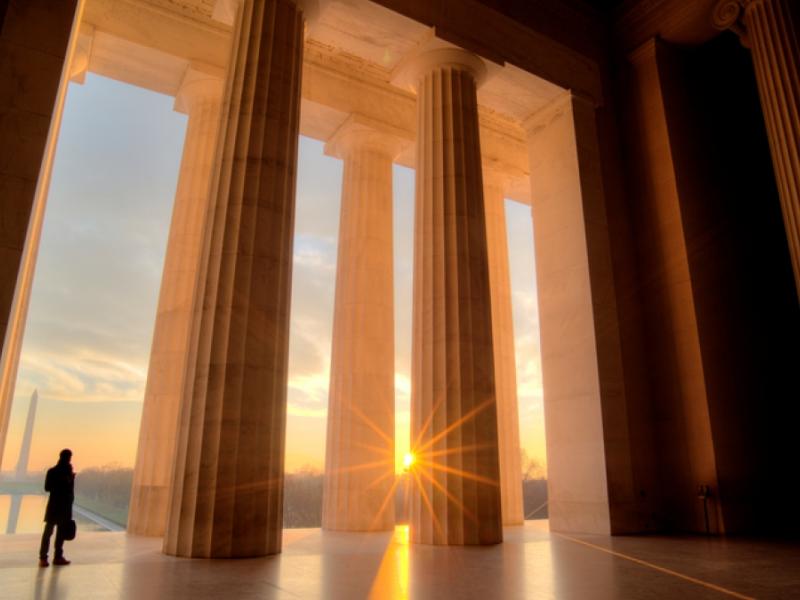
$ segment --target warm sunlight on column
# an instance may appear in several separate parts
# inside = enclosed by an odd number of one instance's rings
[[[395,372],[395,379],[395,474],[401,474],[408,470],[408,465],[405,464],[406,456],[411,453],[410,442],[410,417],[408,409],[410,393],[410,379],[405,373]]]
[[[411,468],[414,464],[416,459],[414,454],[410,452],[406,452],[404,455],[403,462],[404,469],[407,470]]]
[[[410,453],[410,437],[409,424],[407,423],[396,423],[395,428],[395,473],[400,474],[407,470],[408,466],[406,463],[406,458]]]

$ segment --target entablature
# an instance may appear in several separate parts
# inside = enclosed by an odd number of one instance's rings
[[[326,142],[350,115],[358,114],[378,122],[386,122],[413,141],[416,136],[415,94],[391,83],[392,72],[404,57],[439,31],[366,0],[329,0],[305,43],[300,134]],[[82,32],[92,36],[86,70],[174,97],[190,64],[200,63],[223,71],[228,65],[233,27],[214,20],[214,0],[86,0]],[[508,196],[524,202],[529,202],[527,147],[523,119],[564,92],[562,88],[511,64],[495,65],[478,95],[483,162],[506,171],[520,184],[513,186]],[[414,144],[411,144],[395,161],[414,168]]]

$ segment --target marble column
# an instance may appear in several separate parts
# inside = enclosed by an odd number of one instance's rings
[[[722,0],[716,4],[712,20],[719,29],[730,28],[740,35],[743,44],[751,50],[782,207],[784,220],[797,290],[800,297],[800,42],[798,26],[800,10],[793,0]]]
[[[524,124],[528,138],[540,332],[548,472],[549,517],[551,530],[605,534],[629,530],[626,520],[640,490],[634,485],[621,349],[611,254],[594,102],[566,92],[529,117]]]
[[[511,289],[505,208],[505,192],[506,178],[503,174],[484,168],[483,174],[489,277],[490,286],[495,377],[502,514],[504,525],[518,525],[524,522],[522,491],[519,420]]]
[[[0,361],[0,466],[2,461],[31,287],[33,278],[46,199],[68,83],[71,59],[77,39],[77,31],[84,3],[78,0],[9,0],[0,4],[0,150],[0,339],[3,343]]]
[[[214,191],[198,281],[197,315],[190,343],[189,360],[180,414],[173,483],[164,546],[165,553],[193,557],[255,557],[281,551],[287,372],[295,188],[305,12],[309,5],[289,0],[245,0],[237,23],[230,75],[230,93]]]
[[[350,117],[327,144],[326,153],[344,159],[333,330],[322,525],[324,529],[348,531],[378,531],[394,529],[395,452],[394,437],[394,337],[392,191],[392,161],[402,147],[401,140],[385,131],[387,127],[373,124],[364,119]]]
[[[410,471],[415,480],[410,507],[411,538],[414,542],[436,544],[492,544],[502,541],[500,488],[490,294],[476,89],[486,70],[479,57],[457,48],[439,48],[420,53],[404,66],[417,91],[417,149],[412,366],[411,436],[416,462]]]
[[[150,536],[162,536],[165,530],[172,463],[177,432],[179,407],[184,383],[194,296],[209,202],[211,179],[216,152],[221,112],[223,80],[220,74],[196,65],[188,68],[176,98],[175,109],[189,116],[165,259],[151,351],[127,528],[129,533]]]
[[[686,156],[691,137],[680,135],[686,121],[675,116],[681,113],[676,77],[671,66],[674,59],[666,45],[653,38],[628,55],[629,108],[627,114],[632,131],[647,133],[629,138],[629,152],[636,158],[629,168],[633,173],[631,195],[637,199],[630,216],[641,240],[637,260],[639,272],[648,275],[642,282],[640,299],[647,342],[647,372],[651,389],[647,396],[650,413],[659,415],[650,428],[657,447],[668,442],[672,451],[648,458],[634,448],[647,448],[635,439],[643,434],[642,422],[630,424],[632,464],[642,474],[645,464],[658,462],[659,480],[634,484],[635,496],[645,497],[638,490],[658,489],[656,512],[668,515],[671,527],[686,531],[705,532],[704,511],[695,498],[698,485],[708,485],[713,491],[709,505],[712,531],[718,531],[722,522],[716,520],[719,478],[709,401],[716,392],[713,380],[707,379],[714,362],[705,364],[697,301],[698,285],[702,286],[703,276],[692,278],[693,265],[702,264],[702,252],[693,251],[692,239],[698,240],[697,209],[685,210],[701,200],[693,189],[691,172],[685,172],[686,160],[674,160]],[[629,514],[646,514],[644,505]],[[649,421],[646,412],[636,421]],[[620,481],[618,477],[609,477],[609,481]]]

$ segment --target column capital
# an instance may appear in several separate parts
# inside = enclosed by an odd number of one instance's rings
[[[355,113],[350,115],[325,144],[325,154],[332,157],[343,158],[353,150],[367,148],[386,155],[393,160],[412,143],[413,135],[391,125]]]
[[[729,29],[738,35],[743,46],[750,48],[750,41],[748,37],[748,29],[745,20],[745,13],[748,6],[758,0],[718,0],[714,6],[711,17],[711,22],[716,29],[723,30]]]
[[[798,132],[797,115],[800,110],[800,46],[798,35],[800,25],[797,21],[797,0],[720,0],[715,6],[712,21],[717,28],[730,28],[738,34],[743,44],[750,48],[776,176],[798,294],[800,294],[800,159],[798,155]]]
[[[213,7],[212,16],[213,19],[231,26],[234,24],[238,10],[245,0],[216,0]],[[329,0],[292,0],[297,7],[303,12],[305,22],[307,27],[313,26],[318,20]]]
[[[293,0],[297,6],[303,13],[305,21],[307,27],[311,27],[317,23],[320,18],[323,11],[327,5],[329,0]]]
[[[489,63],[478,55],[436,37],[435,31],[431,30],[429,37],[403,59],[393,71],[391,79],[394,85],[416,92],[419,80],[431,71],[440,68],[452,68],[470,73],[475,80],[477,88],[485,82],[489,73]]]
[[[95,28],[93,25],[86,23],[81,23],[75,48],[70,62],[69,71],[69,80],[81,84],[85,83],[85,78],[89,68],[94,40]]]
[[[206,100],[221,100],[224,86],[224,75],[223,70],[210,65],[194,62],[188,65],[175,97],[174,110],[186,114],[190,114],[193,106],[197,101]]]

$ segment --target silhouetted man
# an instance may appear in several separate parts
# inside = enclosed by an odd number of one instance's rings
[[[50,541],[54,528],[56,528],[53,565],[67,565],[71,563],[63,557],[64,529],[72,519],[72,506],[74,498],[74,474],[71,462],[72,452],[68,449],[63,449],[60,454],[58,463],[47,471],[45,482],[45,491],[50,492],[45,515],[45,527],[41,542],[39,567],[49,567],[48,554]]]

